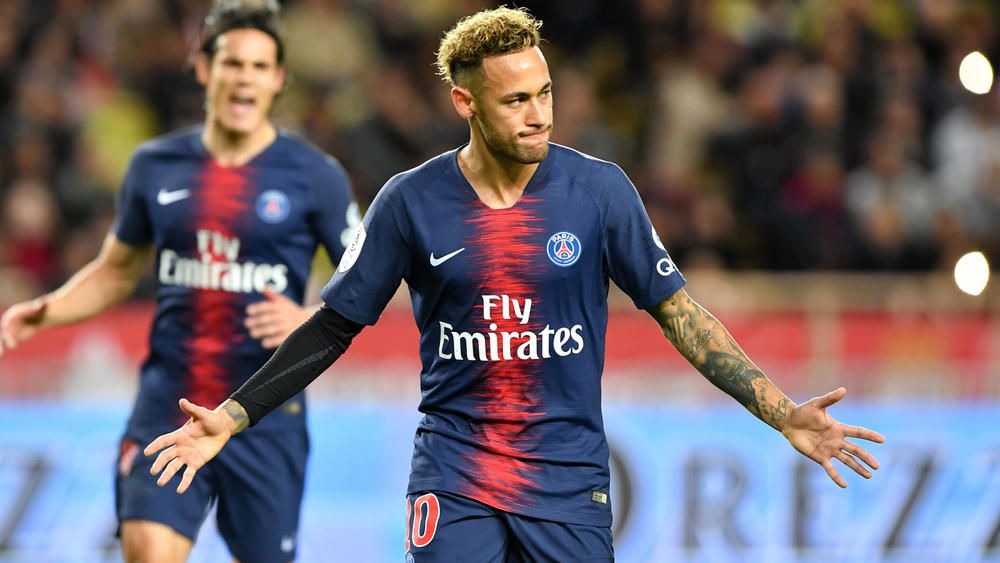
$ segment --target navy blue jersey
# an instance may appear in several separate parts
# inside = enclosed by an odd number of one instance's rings
[[[150,354],[143,366],[138,397],[128,431],[175,426],[180,416],[176,401],[182,396],[210,409],[224,400],[266,361],[272,353],[250,336],[244,326],[246,305],[260,300],[266,286],[301,304],[316,246],[321,243],[334,261],[339,260],[348,236],[348,214],[357,214],[345,172],[335,159],[280,130],[276,140],[244,166],[221,167],[201,144],[201,126],[162,136],[139,147],[133,156],[120,193],[118,216],[112,231],[120,241],[133,246],[153,245],[156,255],[157,307],[150,337]],[[305,405],[300,395],[259,425],[263,427],[303,426]]]
[[[391,179],[376,198],[322,297],[331,308],[355,322],[373,324],[403,279],[408,284],[420,336],[422,419],[417,431],[408,493],[435,489],[460,494],[502,510],[549,520],[604,526],[610,525],[608,451],[601,414],[601,376],[603,368],[609,280],[615,281],[641,309],[657,304],[678,290],[685,283],[653,229],[635,188],[618,166],[552,144],[549,154],[540,164],[519,201],[510,209],[491,209],[480,200],[458,167],[455,150]]]

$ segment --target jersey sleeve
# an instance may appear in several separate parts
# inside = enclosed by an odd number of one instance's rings
[[[152,226],[146,199],[148,190],[144,182],[148,177],[143,170],[145,159],[138,153],[131,158],[118,197],[116,217],[112,227],[112,233],[121,241],[131,246],[141,247],[150,244],[153,238]]]
[[[606,256],[610,277],[633,301],[637,308],[644,309],[652,306],[672,295],[684,285],[685,279],[673,262],[651,223],[637,190],[622,170],[613,164],[600,175],[605,184],[603,188],[606,204],[605,226],[607,242]]]
[[[314,168],[317,170],[313,179],[315,199],[314,205],[315,211],[312,217],[313,225],[320,241],[334,263],[339,263],[345,250],[350,243],[354,230],[361,221],[360,209],[353,199],[353,192],[348,176],[340,163],[330,156],[326,156],[323,165]]]
[[[374,324],[404,278],[408,275],[411,257],[407,241],[411,229],[396,179],[391,179],[376,197],[344,253],[337,270],[321,293],[323,301],[331,308],[346,318],[357,323],[370,325]]]

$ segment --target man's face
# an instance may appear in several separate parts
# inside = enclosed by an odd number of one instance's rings
[[[533,164],[541,161],[547,156],[549,139],[553,123],[551,80],[546,61],[538,47],[484,59],[478,79],[479,83],[473,90],[476,109],[475,119],[478,124],[488,146],[499,155],[522,164]]]
[[[216,40],[216,50],[211,60],[203,58],[199,63],[198,78],[206,88],[208,118],[229,133],[249,135],[266,125],[269,111],[284,82],[284,70],[277,62],[277,44],[270,35],[255,29],[234,29],[221,34]]]

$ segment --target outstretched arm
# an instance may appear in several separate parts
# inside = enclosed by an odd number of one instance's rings
[[[146,456],[160,452],[151,469],[152,474],[160,473],[157,483],[162,487],[182,468],[187,466],[176,492],[183,493],[189,486],[197,471],[215,456],[233,435],[249,427],[303,389],[331,365],[344,353],[355,335],[361,331],[362,325],[352,322],[327,307],[323,307],[289,336],[270,359],[228,399],[212,411],[182,399],[180,405],[183,412],[192,418],[180,428],[157,438],[143,449]]]
[[[56,290],[33,300],[13,305],[0,318],[0,355],[5,348],[12,349],[44,328],[72,323],[92,317],[122,301],[133,291],[140,277],[149,252],[149,247],[133,247],[118,240],[112,233],[106,237],[100,254]]]
[[[283,295],[269,288],[265,288],[262,293],[264,298],[260,301],[250,304],[246,308],[246,318],[244,323],[251,337],[260,340],[262,346],[266,349],[275,349],[299,326],[311,317],[320,308],[320,304],[302,306]]]
[[[873,469],[878,469],[877,461],[859,446],[845,440],[847,436],[881,443],[885,440],[881,435],[868,429],[841,424],[826,413],[826,408],[836,403],[847,393],[844,387],[797,406],[750,360],[719,321],[681,289],[659,304],[647,310],[658,322],[665,336],[682,355],[712,383],[735,399],[754,415],[783,434],[798,451],[822,465],[830,477],[841,487],[846,487],[846,483],[829,460],[836,458],[865,478],[871,478],[871,472],[858,462],[858,458]]]

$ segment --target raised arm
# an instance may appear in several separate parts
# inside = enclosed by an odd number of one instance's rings
[[[121,302],[132,293],[140,277],[151,247],[133,247],[118,240],[112,233],[106,237],[100,254],[56,290],[33,300],[13,305],[0,318],[0,333],[2,337],[0,344],[0,355],[5,347],[12,349],[44,328],[72,323],[92,317]]]
[[[841,388],[798,405],[789,399],[747,356],[720,322],[682,289],[659,304],[646,310],[658,321],[665,336],[686,359],[713,384],[731,396],[761,420],[782,433],[798,451],[822,465],[830,477],[841,487],[846,487],[846,483],[829,460],[837,459],[865,478],[871,478],[871,472],[858,462],[858,458],[874,470],[879,464],[871,455],[857,445],[847,441],[844,437],[854,437],[882,443],[884,439],[881,435],[868,429],[841,424],[826,413],[826,408],[838,402],[847,392]]]

